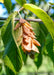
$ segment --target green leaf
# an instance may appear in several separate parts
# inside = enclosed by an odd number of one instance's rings
[[[16,45],[12,35],[12,28],[11,30],[12,26],[11,21],[8,25],[8,26],[3,37],[2,38],[5,46],[5,50],[4,57],[5,55],[4,60],[4,61],[7,61],[5,62],[6,67],[7,66],[14,72],[14,68],[15,70],[15,71],[19,71],[22,65],[22,62],[19,51]],[[13,62],[12,63],[14,67],[13,69],[9,67],[11,66],[9,65],[11,63],[9,62],[9,64],[7,62],[8,60],[9,61]],[[6,59],[6,54],[8,56],[10,60],[7,59],[7,60]]]
[[[54,3],[49,2],[50,5],[54,5]]]
[[[34,62],[37,67],[38,70],[41,65],[42,63],[42,53],[44,45],[45,41],[44,43],[45,37],[45,33],[47,32],[43,31],[44,29],[41,25],[45,26],[43,24],[39,25],[39,24],[34,22],[30,22],[30,23],[33,28],[34,33],[35,32],[37,39],[40,43],[41,45],[41,47],[39,47],[39,51],[40,53],[39,54],[35,53]],[[41,27],[40,28],[40,26],[41,26]]]
[[[21,52],[23,61],[26,66],[27,56],[29,56],[25,53],[24,52],[21,47],[21,44],[20,47],[19,47]]]
[[[16,72],[13,65],[8,56],[5,56],[4,61],[4,63],[7,67],[8,65],[9,70],[10,68],[16,75]]]
[[[4,0],[4,4],[9,14],[11,11],[11,9],[12,5],[11,0],[6,1],[8,0]]]
[[[37,67],[37,69],[39,69],[42,63],[42,54],[44,45],[45,41],[44,43],[45,39],[45,35],[43,33],[42,29],[40,27],[39,37],[38,35],[37,40],[40,42],[41,46],[42,47],[38,47],[40,53],[38,54],[36,53],[35,55],[34,62]]]
[[[10,69],[6,66],[5,65],[6,75],[15,75],[12,71],[11,69]]]
[[[26,3],[26,0],[16,0],[17,3],[22,6]]]
[[[46,50],[44,48],[45,44],[45,40],[48,33],[48,31],[44,24],[41,22],[39,26],[37,22],[36,25],[33,23],[33,28],[37,30],[33,32],[37,33],[36,36],[37,36],[37,40],[40,42],[41,46],[42,47],[38,47],[40,53],[39,54],[35,53],[35,55],[34,62],[37,67],[38,70],[42,64],[42,59],[43,61],[42,57],[43,59],[42,53]],[[38,33],[38,37],[37,35]]]
[[[34,62],[37,67],[38,70],[40,66],[41,66],[42,62],[42,54],[41,53],[39,54],[35,54],[35,57]]]
[[[51,59],[53,62],[54,64],[54,57],[53,46],[53,40],[50,34],[48,34],[46,38],[46,44],[45,42],[46,48],[46,52],[47,50],[48,55]]]
[[[2,30],[1,28],[2,33],[1,36],[3,37],[4,34],[6,30],[8,23],[9,23],[11,18],[12,18],[13,13],[11,13],[3,25]]]
[[[39,33],[39,37],[38,35],[37,40],[40,42],[41,46],[42,47],[38,47],[40,53],[38,54],[36,53],[35,55],[34,62],[37,67],[38,70],[42,64],[42,59],[43,61],[42,57],[43,58],[42,54],[45,43],[45,37],[46,39],[45,34],[46,33],[44,33],[42,28],[40,28]]]
[[[45,12],[40,8],[32,4],[24,4],[24,6],[23,7],[31,11],[35,14],[38,16],[36,17],[39,17],[43,22],[47,28],[48,30],[51,34],[53,39],[54,39],[54,24],[52,20],[47,14],[46,12]]]
[[[13,37],[13,32],[12,34],[13,29],[12,31],[13,24],[12,26],[12,20],[10,20],[14,18],[13,17],[13,15],[16,15],[16,13],[12,13],[11,15],[12,15],[10,18],[9,16],[9,20],[8,18],[4,25],[2,29],[2,37],[4,44],[5,48],[4,57],[4,62],[6,66],[16,74],[17,74],[17,72],[21,69],[22,65],[22,59],[20,51],[17,47],[17,46]],[[6,23],[7,23],[7,24],[6,25]],[[4,31],[4,32],[3,33],[3,31]],[[11,18],[11,17],[12,17],[12,18]]]

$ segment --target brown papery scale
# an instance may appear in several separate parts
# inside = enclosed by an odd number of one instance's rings
[[[13,30],[17,30],[16,29],[20,27],[18,26],[22,26],[22,33],[23,31],[22,36],[22,45],[21,43],[22,47],[22,50],[25,52],[29,52],[33,51],[39,53],[39,51],[37,47],[35,46],[41,46],[39,42],[36,40],[35,41],[36,36],[35,38],[35,33],[33,32],[33,28],[31,26],[26,20],[21,18],[19,21],[19,23],[17,23],[15,29]]]

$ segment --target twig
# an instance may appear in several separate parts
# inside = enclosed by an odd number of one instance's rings
[[[22,18],[20,13],[19,12],[18,10],[19,17]]]
[[[42,22],[41,19],[26,19],[27,21],[38,22]],[[6,18],[0,17],[0,21],[8,19]],[[15,21],[19,21],[20,19],[19,18],[15,18]],[[0,25],[0,29],[2,26],[4,25]]]
[[[28,21],[39,22],[41,22],[41,19],[25,19]]]
[[[23,7],[19,9],[18,12],[20,18],[22,18],[20,13],[19,12],[24,9]]]
[[[28,21],[39,22],[41,22],[41,19],[25,19]],[[0,17],[0,20],[6,20],[8,18]],[[19,18],[15,18],[15,21],[19,21]]]

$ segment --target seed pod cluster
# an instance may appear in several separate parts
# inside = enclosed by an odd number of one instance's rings
[[[34,51],[38,53],[39,53],[39,51],[37,47],[35,46],[40,46],[40,44],[36,39],[35,41],[36,36],[35,38],[35,32],[34,34],[33,29],[29,23],[25,20],[21,18],[18,24],[16,25],[15,30],[20,26],[22,26],[22,48],[24,52],[29,52]]]

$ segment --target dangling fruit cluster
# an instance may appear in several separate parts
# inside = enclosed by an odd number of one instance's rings
[[[29,52],[34,51],[38,53],[39,53],[38,48],[35,46],[40,46],[40,44],[36,39],[35,41],[36,36],[35,38],[35,32],[34,34],[33,29],[29,23],[25,20],[21,18],[18,24],[16,25],[15,30],[18,28],[20,27],[18,26],[22,26],[22,48],[25,53],[26,51]]]

